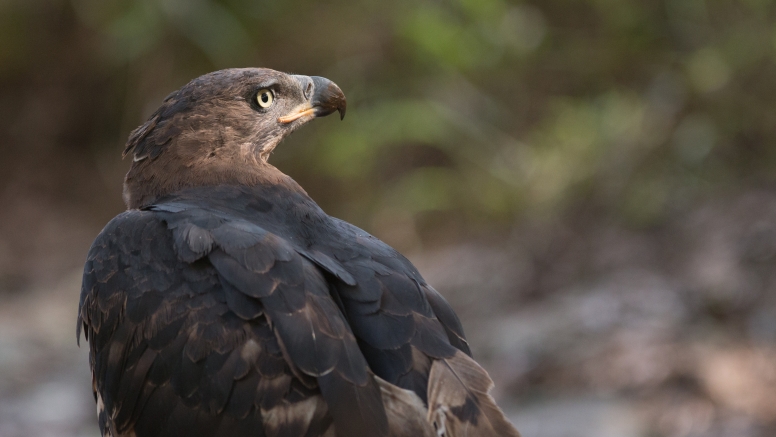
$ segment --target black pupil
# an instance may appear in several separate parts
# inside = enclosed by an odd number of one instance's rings
[[[263,103],[267,103],[269,100],[269,93],[266,92],[261,94],[261,100]]]

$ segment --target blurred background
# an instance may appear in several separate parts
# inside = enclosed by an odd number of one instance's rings
[[[121,184],[129,163],[120,159],[126,135],[152,113],[166,95],[198,75],[226,67],[262,66],[295,73],[328,76],[348,95],[348,117],[341,123],[333,117],[315,121],[282,144],[269,161],[296,179],[328,213],[354,223],[404,252],[459,312],[475,353],[496,381],[495,395],[525,437],[776,436],[776,145],[776,6],[772,0],[414,0],[382,1],[144,0],[0,0],[0,437],[98,436],[85,347],[75,347],[75,320],[82,264],[93,237],[122,209]]]

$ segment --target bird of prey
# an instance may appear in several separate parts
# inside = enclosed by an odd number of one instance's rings
[[[133,159],[123,187],[127,210],[110,221],[93,242],[85,264],[78,314],[78,338],[82,329],[89,344],[92,383],[102,435],[114,437],[186,436],[349,437],[474,437],[519,436],[489,394],[493,384],[487,373],[473,360],[459,320],[447,302],[400,253],[359,228],[325,214],[298,184],[266,161],[281,139],[311,120],[338,111],[344,117],[347,102],[340,88],[326,78],[284,74],[271,69],[226,69],[201,76],[169,95],[147,121],[131,133],[124,153]]]

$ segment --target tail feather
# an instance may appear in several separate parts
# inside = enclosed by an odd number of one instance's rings
[[[403,389],[387,382],[375,376],[375,378],[381,391],[383,403],[385,407],[388,419],[389,435],[392,437],[411,436],[416,437],[437,437],[431,424],[426,421],[426,408],[421,399],[412,391]]]
[[[458,351],[452,358],[437,360],[432,366],[429,377],[428,396],[428,422],[433,423],[438,437],[520,437],[519,433],[506,418],[489,393],[493,387],[493,383],[486,371],[464,353]]]

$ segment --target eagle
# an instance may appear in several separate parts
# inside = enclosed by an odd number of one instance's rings
[[[100,433],[106,437],[204,436],[331,437],[472,437],[519,436],[489,393],[494,384],[484,369],[473,360],[461,324],[451,307],[404,256],[365,231],[326,214],[295,181],[267,162],[272,151],[286,136],[309,121],[338,111],[344,118],[347,100],[339,87],[324,77],[292,75],[268,69],[226,69],[200,76],[169,95],[147,121],[131,133],[123,153],[133,159],[123,185],[127,210],[112,219],[94,240],[85,262],[78,314],[77,338],[86,338]]]

